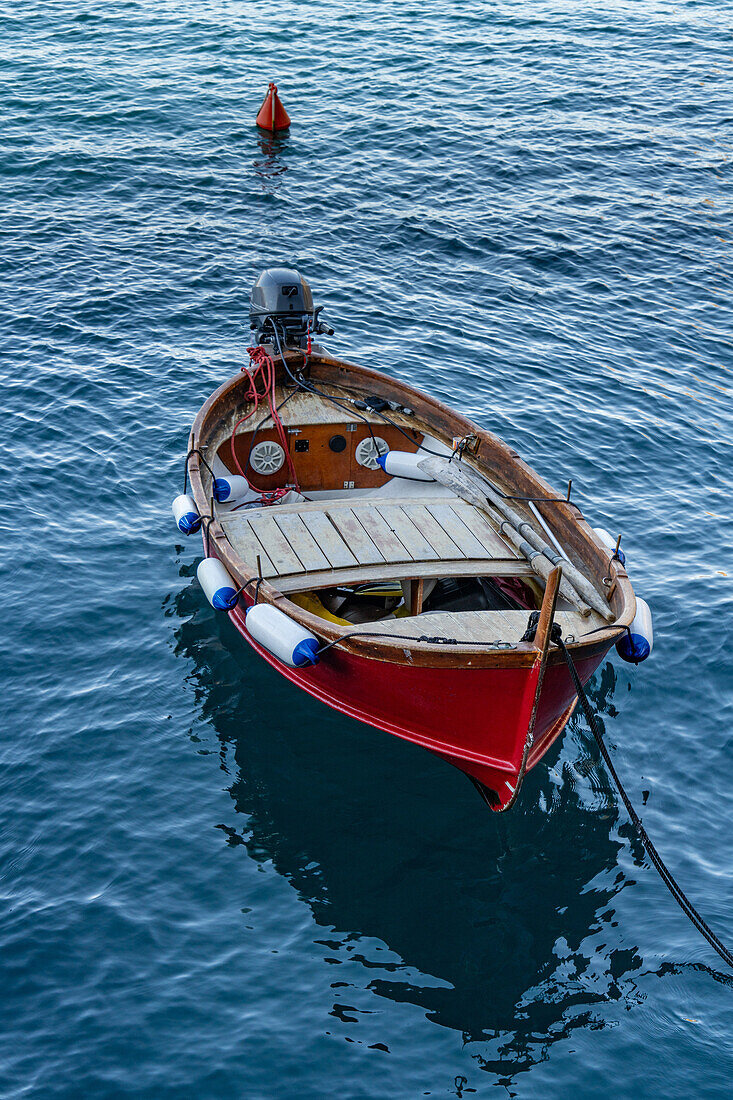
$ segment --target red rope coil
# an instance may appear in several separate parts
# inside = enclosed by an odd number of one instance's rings
[[[262,493],[262,504],[274,504],[288,491],[278,489],[271,491],[260,490],[244,472],[236,454],[235,437],[240,426],[251,418],[263,402],[267,402],[272,420],[280,443],[284,451],[291,480],[300,492],[300,486],[289,449],[287,435],[276,407],[275,396],[275,384],[276,374],[274,361],[262,346],[247,348],[250,359],[249,367],[242,367],[242,371],[250,382],[244,398],[253,406],[234,426],[230,439],[230,450],[233,462],[240,475],[246,478],[253,487]]]

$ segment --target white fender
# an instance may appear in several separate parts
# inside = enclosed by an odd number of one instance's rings
[[[247,610],[245,622],[246,628],[254,640],[284,664],[294,668],[317,664],[319,660],[318,651],[320,644],[317,638],[284,613],[271,605],[262,603],[254,605]]]
[[[653,646],[653,627],[651,610],[645,600],[637,597],[636,602],[636,613],[628,632],[617,642],[616,649],[620,656],[627,662],[637,664],[642,662],[651,654]]]
[[[230,504],[241,503],[252,500],[259,499],[260,494],[252,489],[246,478],[240,475],[234,475],[228,473],[221,475],[217,475],[213,482],[213,495],[218,502]]]
[[[183,494],[176,497],[172,503],[172,511],[178,528],[183,534],[188,535],[197,531],[201,525],[201,517],[193,497],[187,494]]]
[[[217,610],[232,610],[236,605],[238,597],[236,584],[222,563],[217,558],[207,557],[200,562],[197,568],[197,578],[210,604]]]
[[[594,527],[593,530],[600,540],[613,554],[616,548],[616,541],[606,529],[599,527]],[[623,551],[619,547],[618,555],[618,559],[621,565],[625,567],[626,557]]]
[[[418,467],[418,463],[426,456],[420,452],[414,453],[395,450],[390,450],[385,454],[378,456],[377,461],[384,471],[391,476],[414,480],[432,482],[434,478]]]

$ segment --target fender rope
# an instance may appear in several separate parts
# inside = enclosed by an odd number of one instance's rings
[[[189,471],[189,461],[193,455],[198,455],[200,460],[209,472],[212,478],[212,485],[215,476],[210,466],[202,452],[199,448],[192,448],[187,453],[184,466],[184,479],[183,494],[186,494],[188,485]]]
[[[733,969],[733,955],[717,937],[687,897],[666,866],[647,833],[622,784],[613,764],[601,731],[570,654],[560,635],[559,628],[556,623],[550,640],[559,647],[566,661],[570,675],[592,733],[602,757],[615,784],[632,822],[654,866],[672,895],[693,924],[723,960]]]

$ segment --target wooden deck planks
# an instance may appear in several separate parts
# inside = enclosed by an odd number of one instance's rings
[[[493,529],[486,518],[475,508],[468,504],[454,504],[453,509],[467,527],[484,546],[491,557],[507,558],[516,557],[518,552]]]
[[[250,527],[266,551],[273,565],[280,575],[303,572],[303,564],[291,546],[288,540],[276,523],[272,511],[268,509],[267,513],[261,512],[249,520]]]
[[[445,560],[458,560],[466,556],[431,513],[426,505],[421,503],[403,505],[403,509],[414,524],[422,533],[437,552],[439,557]]]
[[[245,515],[222,519],[222,526],[226,533],[230,542],[243,562],[252,569],[256,568],[258,555],[259,555],[263,576],[272,577],[277,576],[277,571],[262,545],[250,527]]]
[[[466,557],[477,558],[492,557],[487,552],[484,546],[462,521],[459,515],[451,504],[433,504],[427,505],[430,512],[444,530],[450,533],[450,537]]]
[[[273,512],[273,518],[301,561],[305,570],[309,572],[329,568],[330,563],[300,516],[292,514],[280,516],[275,508]]]
[[[329,518],[340,534],[359,563],[365,565],[376,564],[385,560],[372,539],[360,523],[357,517],[351,509],[338,508],[328,512]]]
[[[487,643],[497,641],[519,643],[526,628],[529,611],[477,611],[473,612],[439,612],[397,619],[389,619],[363,625],[360,629],[367,633],[387,634],[398,637],[427,635],[449,637],[465,643],[472,642]],[[573,635],[577,640],[596,625],[605,626],[599,615],[594,617],[593,624],[575,612],[556,612],[555,621],[559,623],[565,636]]]
[[[367,533],[373,540],[386,562],[394,563],[412,561],[413,559],[408,550],[402,543],[383,517],[373,509],[362,509],[357,513],[359,521]]]
[[[329,518],[324,511],[315,511],[302,513],[303,521],[320,548],[333,568],[344,568],[358,565],[357,560],[341,537]]]
[[[410,566],[420,566],[423,574],[432,563],[445,563],[447,576],[451,565],[458,566],[464,560],[480,563],[496,562],[501,573],[518,556],[475,509],[460,501],[382,500],[375,498],[357,498],[349,501],[339,500],[268,509],[251,510],[236,516],[221,517],[223,525],[236,551],[248,565],[254,566],[259,553],[264,576],[294,577],[312,573],[321,576],[333,569],[373,568],[380,565],[389,566],[392,574],[396,565],[402,562],[407,573]]]
[[[376,509],[408,551],[415,561],[428,561],[438,559],[440,555],[427,540],[411,520],[401,506],[381,504]]]

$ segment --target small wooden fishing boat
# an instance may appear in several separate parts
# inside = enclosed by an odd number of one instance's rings
[[[238,631],[260,655],[297,686],[341,712],[424,747],[469,774],[493,809],[504,810],[515,801],[523,778],[561,733],[577,701],[568,669],[550,636],[558,625],[584,684],[619,638],[635,661],[642,660],[651,645],[618,546],[588,525],[577,505],[554,491],[509,446],[441,403],[384,374],[336,359],[312,340],[325,330],[304,279],[286,268],[264,272],[253,292],[251,318],[258,340],[247,366],[223,384],[202,406],[191,431],[186,467],[192,489],[173,503],[180,530],[202,528],[206,555],[198,576],[212,603],[225,609]]]

